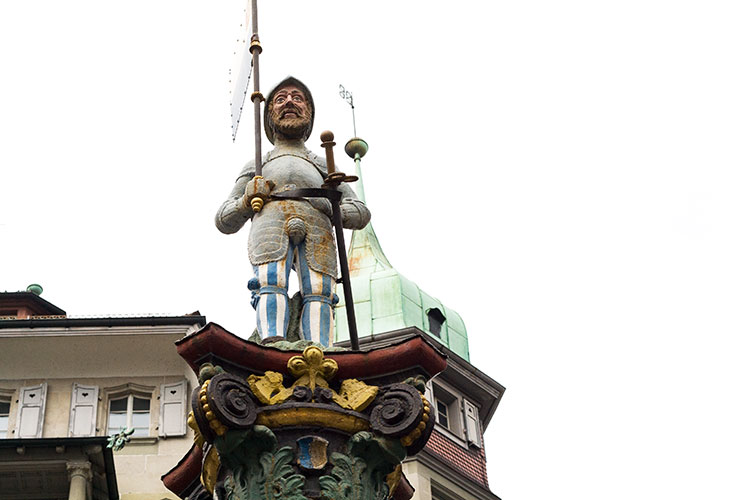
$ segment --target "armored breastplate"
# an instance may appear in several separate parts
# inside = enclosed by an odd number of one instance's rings
[[[320,171],[311,160],[301,155],[293,154],[282,154],[271,159],[264,164],[263,171],[263,176],[267,179],[275,182],[275,187],[272,193],[298,188],[316,188],[320,187],[323,181],[323,177]]]
[[[275,200],[271,199],[253,219],[248,247],[250,261],[254,266],[281,260],[287,258],[290,242],[290,227],[298,242],[297,234],[301,236],[306,246],[307,265],[313,270],[336,277],[337,273],[336,251],[331,222],[327,215],[317,210],[306,200]],[[289,154],[273,154],[278,152],[273,150],[263,168],[263,177],[276,183],[272,194],[293,189],[320,187],[323,181],[322,173],[304,152],[293,152]]]

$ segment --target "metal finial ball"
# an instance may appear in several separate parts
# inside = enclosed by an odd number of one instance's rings
[[[356,137],[351,139],[346,143],[345,147],[345,151],[350,158],[355,159],[358,154],[360,158],[364,157],[368,150],[368,144],[361,138]]]
[[[26,291],[34,294],[38,296],[43,292],[43,287],[38,284],[32,284],[27,287]]]
[[[325,142],[329,142],[334,140],[334,136],[333,132],[326,130],[321,133],[320,137],[321,141]]]

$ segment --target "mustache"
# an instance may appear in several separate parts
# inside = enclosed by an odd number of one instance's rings
[[[286,112],[291,111],[295,112],[296,113],[301,116],[303,114],[301,108],[299,107],[295,104],[291,102],[289,102],[282,108],[278,111],[278,114],[281,115]]]

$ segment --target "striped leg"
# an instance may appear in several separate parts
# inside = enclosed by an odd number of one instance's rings
[[[304,242],[295,248],[294,262],[300,282],[300,288],[303,299],[303,306],[300,324],[300,336],[305,339],[314,341],[329,347],[333,341],[333,299],[335,288],[335,279],[331,276],[309,269],[305,256],[305,246]]]
[[[284,336],[289,322],[289,300],[287,292],[288,288],[288,280],[292,262],[292,254],[291,244],[286,260],[253,266],[254,271],[260,285],[259,294],[259,300],[256,312],[257,328],[262,339],[273,336]]]

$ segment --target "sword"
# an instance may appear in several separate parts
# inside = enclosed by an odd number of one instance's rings
[[[350,278],[345,246],[340,208],[342,193],[336,189],[343,182],[353,182],[357,180],[357,176],[348,176],[342,172],[335,171],[335,165],[333,156],[334,136],[331,131],[324,131],[321,135],[322,146],[326,153],[326,161],[328,174],[321,188],[306,188],[287,191],[271,195],[271,199],[295,199],[315,197],[326,198],[331,202],[332,210],[332,220],[335,231],[335,236],[341,272],[341,282],[344,289],[345,303],[350,341],[353,350],[359,350],[359,345]]]

